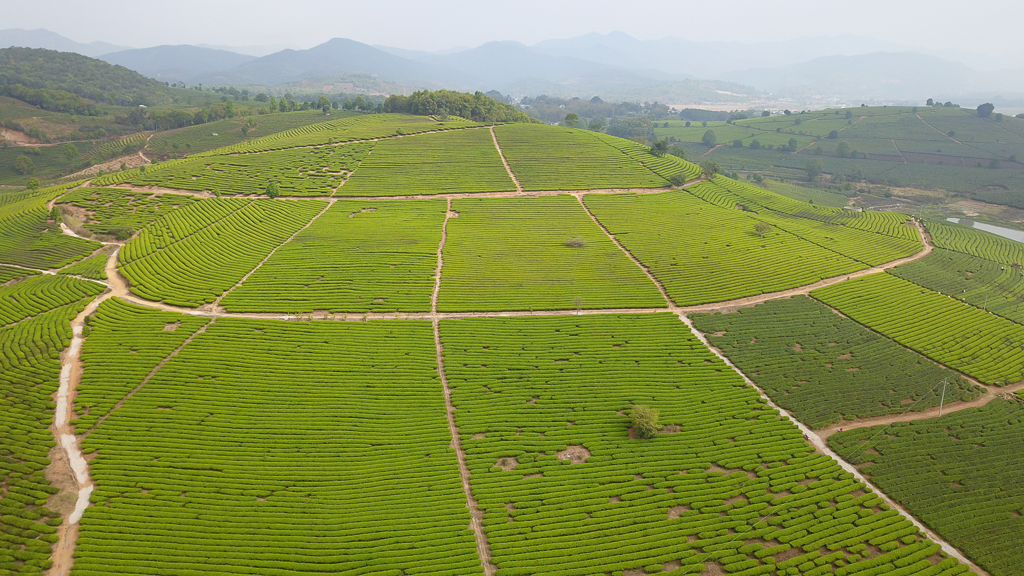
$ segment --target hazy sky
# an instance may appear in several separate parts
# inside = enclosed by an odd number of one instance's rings
[[[439,50],[457,46],[472,47],[491,40],[517,40],[529,45],[545,39],[619,30],[642,39],[677,37],[700,41],[722,40],[746,42],[838,35],[870,37],[929,50],[956,49],[981,53],[1024,52],[1021,24],[1024,20],[1024,3],[1019,0],[974,0],[970,2],[943,0],[518,0],[498,2],[475,0],[299,0],[178,0],[159,2],[148,0],[0,0],[0,28],[46,28],[79,42],[103,41],[135,47],[169,44],[258,45],[293,45],[305,49],[335,37],[412,49]]]

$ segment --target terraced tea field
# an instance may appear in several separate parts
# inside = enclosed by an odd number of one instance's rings
[[[396,202],[375,202],[339,200],[309,227],[272,255],[266,263],[225,297],[220,303],[230,312],[259,312],[312,313],[315,309],[334,313],[359,312],[430,311],[437,255],[447,203],[442,200]]]
[[[590,218],[574,197],[567,195],[534,198],[482,199],[463,199],[452,202],[452,209],[459,216],[449,220],[438,309],[442,311],[559,310],[606,308],[660,308],[666,304],[656,286],[615,245]]]
[[[971,400],[982,391],[948,370],[835,313],[803,295],[790,299],[772,301],[731,314],[693,315],[694,325],[710,337],[710,342],[720,349],[779,404],[813,429],[844,421],[936,407],[942,401]],[[940,383],[944,378],[950,381],[944,392]]]
[[[937,547],[913,537],[918,530],[892,513],[875,508],[882,502],[828,458],[813,452],[795,427],[762,402],[756,393],[696,340],[674,314],[445,321],[441,333],[456,420],[493,557],[501,574],[586,574],[640,569],[677,575],[716,570],[755,575],[793,567],[797,573],[851,573],[868,567],[909,568],[898,573],[914,574],[931,567]],[[628,411],[638,403],[660,410],[665,433],[650,441],[631,439]],[[860,554],[870,544],[888,551],[870,560]]]
[[[426,195],[445,193],[467,193],[513,191],[517,188],[507,174],[489,131],[485,129],[451,131],[405,138],[394,138],[380,141],[353,176],[337,192],[338,196]]]
[[[327,207],[325,202],[275,202],[271,200],[243,200],[228,204],[223,201],[207,200],[197,205],[195,210],[186,209],[143,229],[138,237],[132,240],[121,254],[122,272],[132,285],[132,292],[146,298],[171,304],[191,307],[213,302],[278,247],[296,233]],[[222,219],[214,220],[213,212],[224,214]]]
[[[585,196],[585,203],[598,220],[663,284],[670,298],[678,305],[683,306],[723,301],[810,284],[819,280],[867,268],[864,264],[805,240],[791,233],[774,228],[762,237],[754,228],[760,220],[742,211],[722,208],[700,199],[688,190],[654,195],[626,194]]]
[[[1017,402],[995,401],[982,408],[974,408],[932,420],[898,423],[887,429],[868,428],[846,432],[830,437],[830,444],[845,458],[855,464],[881,488],[898,499],[913,513],[942,533],[994,576],[1018,575],[1023,557],[1019,547],[1005,545],[1024,538],[1024,488],[1019,481],[1022,471],[1017,449],[1024,440],[1024,406]]]
[[[886,274],[877,274],[813,291],[811,295],[855,320],[936,361],[958,370],[986,384],[1004,385],[1024,380],[1024,326]]]
[[[480,570],[455,454],[451,450],[430,325],[422,322],[355,323],[295,323],[219,319],[200,334],[85,440],[84,447],[99,454],[90,464],[97,486],[82,524],[74,573],[78,575],[176,571],[258,573],[348,571],[479,574]]]
[[[929,223],[935,251],[905,214],[848,211],[800,202],[720,176],[701,181],[695,165],[604,134],[532,124],[487,124],[399,114],[372,114],[331,119],[196,154],[57,188],[0,192],[0,536],[0,573],[67,575],[266,574],[670,575],[922,575],[998,574],[1015,559],[1001,539],[1016,541],[1023,502],[1015,490],[992,496],[995,484],[1012,482],[999,459],[1012,448],[1019,419],[1006,400],[964,376],[1016,392],[1024,375],[1020,329],[1007,309],[1015,291],[991,300],[1002,316],[957,300],[922,285],[961,286],[958,267],[979,259],[999,263],[1014,247]],[[853,467],[828,448],[822,437],[860,466],[862,438],[872,443],[874,466]],[[931,418],[939,401],[964,424],[950,427]],[[928,442],[903,445],[904,429],[927,430]],[[878,432],[866,426],[908,418],[918,422]],[[645,407],[655,410],[649,439],[638,421]],[[104,244],[76,237],[71,228],[113,239]],[[960,454],[984,480],[945,454]],[[822,116],[815,131],[846,120]],[[828,436],[844,423],[863,430]],[[980,281],[995,272],[969,264]],[[665,191],[679,173],[690,182]],[[272,181],[285,199],[264,194]],[[927,526],[895,506],[893,495]],[[916,456],[886,461],[886,451]]]

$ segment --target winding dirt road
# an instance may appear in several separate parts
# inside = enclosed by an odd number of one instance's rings
[[[437,308],[448,219],[458,216],[451,211],[451,199],[463,197],[482,197],[478,194],[425,196],[429,198],[447,197],[448,207],[437,252],[437,265],[430,312],[377,314],[341,314],[314,321],[419,320],[432,321],[438,368],[446,404],[446,415],[459,463],[460,473],[480,557],[487,576],[493,576],[496,570],[482,524],[483,514],[473,497],[469,479],[470,475],[454,418],[454,410],[444,366],[443,350],[439,329],[440,321],[448,319],[653,313],[668,312],[676,314],[699,340],[734,370],[774,408],[800,428],[814,448],[829,456],[866,485],[873,485],[854,468],[829,449],[825,441],[835,430],[827,428],[816,434],[772,402],[762,390],[735,366],[694,327],[686,314],[719,311],[727,312],[773,300],[808,294],[815,289],[887,270],[904,263],[920,260],[932,252],[932,243],[920,223],[915,222],[924,247],[917,254],[881,265],[788,290],[752,296],[723,302],[683,307],[675,305],[662,284],[596,219],[583,202],[583,194],[632,192],[657,193],[665,189],[653,190],[617,190],[578,192],[573,194],[590,217],[602,230],[658,287],[667,304],[663,307],[585,310],[514,311],[439,313]],[[84,321],[104,299],[117,297],[131,303],[167,311],[213,318],[258,318],[282,320],[310,320],[289,315],[266,313],[227,313],[217,305],[223,297],[217,299],[214,305],[195,309],[172,306],[143,299],[131,294],[128,283],[118,269],[118,249],[109,254],[106,269],[108,290],[89,305],[72,323],[75,337],[62,362],[61,387],[55,398],[57,403],[52,430],[55,438],[64,449],[74,470],[79,489],[78,505],[61,532],[61,537],[54,549],[54,566],[49,576],[67,576],[73,563],[74,541],[77,535],[77,521],[87,505],[92,486],[87,463],[80,450],[80,439],[74,436],[70,424],[76,387],[81,379],[80,354]],[[945,551],[971,567],[977,574],[987,574],[875,487],[875,491],[892,506],[900,510]],[[933,410],[843,423],[844,429],[934,417]],[[128,394],[111,411],[115,410],[150,380],[162,366],[206,329],[207,324],[162,361]],[[951,403],[944,408],[944,413],[982,405],[998,397],[993,388],[972,402]],[[999,393],[1024,389],[1024,382],[1013,386],[1000,388]],[[498,195],[543,195],[547,193],[517,191]],[[307,227],[330,207],[331,203],[305,226]],[[64,234],[75,235],[72,230],[64,228]],[[256,270],[256,266],[237,286]],[[109,413],[99,420],[97,427],[107,417]]]

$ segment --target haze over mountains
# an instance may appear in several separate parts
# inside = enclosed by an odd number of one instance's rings
[[[546,94],[565,97],[598,95],[605,99],[656,100],[670,103],[749,102],[784,99],[807,103],[833,101],[915,102],[930,98],[974,101],[993,100],[998,104],[1024,103],[1024,72],[1012,69],[1019,60],[1011,53],[998,58],[959,54],[959,61],[914,51],[901,44],[848,36],[826,37],[746,44],[735,42],[694,42],[679,38],[640,40],[621,32],[548,40],[529,46],[513,41],[488,42],[478,47],[429,52],[370,45],[339,37],[306,50],[255,46],[244,47],[170,46],[130,49],[103,43],[81,44],[45,30],[0,30],[0,47],[15,45],[77,52],[121,65],[162,81],[210,85],[269,86],[315,78],[335,78],[363,74],[410,88],[498,91],[515,96]]]

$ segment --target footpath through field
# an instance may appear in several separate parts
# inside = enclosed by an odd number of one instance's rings
[[[55,438],[65,450],[74,470],[79,487],[78,506],[67,523],[61,528],[60,539],[55,547],[53,576],[68,575],[73,562],[77,525],[92,490],[87,461],[81,452],[80,439],[74,436],[70,424],[76,387],[81,379],[82,368],[79,357],[85,318],[104,300],[115,297],[134,304],[165,311],[214,318],[238,318],[311,321],[430,320],[434,326],[438,368],[445,396],[448,421],[452,436],[452,446],[458,453],[460,472],[482,563],[487,576],[492,576],[496,570],[482,525],[482,513],[478,508],[469,487],[469,472],[454,420],[438,331],[439,321],[451,319],[618,314],[645,314],[668,312],[676,314],[699,340],[734,370],[776,410],[796,425],[815,449],[828,456],[866,485],[873,485],[853,467],[828,448],[825,440],[838,429],[838,425],[814,432],[778,406],[752,381],[734,365],[697,330],[686,315],[691,313],[728,312],[773,300],[808,294],[813,290],[884,271],[905,263],[922,259],[933,251],[932,242],[920,223],[914,221],[924,247],[917,254],[867,269],[787,290],[709,304],[681,307],[672,302],[661,283],[592,215],[582,201],[583,194],[620,193],[657,193],[665,190],[612,190],[608,189],[572,193],[599,227],[658,287],[666,302],[664,308],[644,308],[438,313],[437,298],[443,266],[443,251],[452,199],[475,197],[506,197],[562,194],[566,191],[538,192],[508,192],[489,194],[462,194],[427,196],[395,197],[387,199],[448,199],[448,208],[437,254],[437,267],[430,312],[412,313],[378,313],[285,315],[269,313],[228,313],[216,304],[197,308],[185,308],[147,300],[134,295],[118,267],[118,249],[109,254],[105,269],[108,279],[102,283],[109,288],[71,322],[75,336],[62,361],[61,386],[52,430]],[[968,565],[979,575],[987,574],[890,498],[874,488],[889,505],[898,509],[947,553]],[[845,429],[934,417],[935,409],[921,412],[860,420],[844,424]],[[1000,396],[986,387],[989,393],[975,400],[944,407],[945,412],[983,405]],[[148,382],[164,364],[190,342],[190,338],[156,366],[113,410]],[[1024,388],[1024,383],[998,389],[1002,392],[1013,392]],[[62,227],[64,234],[75,235],[70,229]]]

